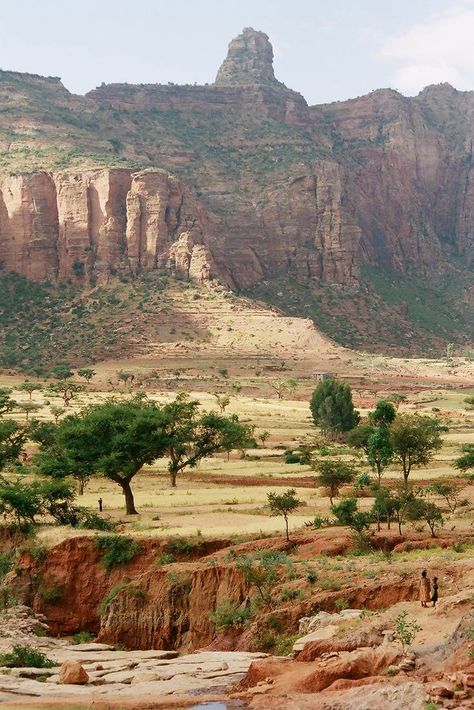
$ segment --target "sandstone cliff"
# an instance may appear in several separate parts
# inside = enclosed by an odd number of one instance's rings
[[[0,71],[0,147],[0,260],[5,268],[33,278],[105,278],[109,273],[168,268],[195,279],[214,277],[239,291],[288,277],[313,293],[318,305],[321,301],[319,287],[347,296],[342,312],[377,302],[376,312],[382,312],[388,295],[367,274],[366,267],[376,270],[380,284],[390,283],[392,272],[414,277],[408,293],[396,286],[402,302],[398,310],[409,325],[418,311],[410,308],[410,299],[426,300],[424,293],[415,293],[420,278],[434,285],[433,277],[456,283],[456,304],[466,304],[465,311],[444,318],[445,329],[454,320],[470,340],[474,325],[468,314],[474,239],[474,181],[472,167],[472,140],[474,132],[474,92],[460,92],[447,85],[429,87],[412,99],[387,88],[353,100],[309,107],[303,97],[280,83],[274,76],[271,45],[266,34],[247,28],[231,44],[214,84],[200,86],[104,84],[84,97],[71,96],[58,80]],[[319,306],[303,313],[318,320]],[[445,336],[438,320],[432,332]],[[454,307],[442,296],[448,315]]]
[[[166,269],[180,276],[200,281],[209,280],[215,272],[209,241],[213,239],[214,228],[207,212],[194,197],[179,181],[162,171],[133,172],[125,169],[106,169],[74,173],[40,173],[0,178],[0,260],[4,268],[37,280],[54,279],[72,276],[78,279],[88,276],[102,278],[121,270],[136,272],[157,268]]]

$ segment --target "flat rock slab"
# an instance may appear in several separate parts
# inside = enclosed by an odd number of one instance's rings
[[[173,659],[178,657],[178,653],[174,651],[153,650],[135,651],[114,651],[108,650],[100,651],[78,651],[76,646],[67,646],[69,647],[51,648],[48,654],[51,659],[59,664],[65,661],[77,661],[82,664],[91,663],[101,663],[109,661],[129,661],[146,659],[161,660],[166,660]]]
[[[94,653],[98,651],[115,651],[115,646],[103,643],[83,643],[81,644],[70,644],[63,647],[68,650],[78,652],[92,652]]]
[[[49,653],[51,657],[60,655],[69,661],[84,657],[90,662],[86,664],[90,682],[86,685],[66,686],[59,684],[58,668],[46,669],[13,669],[14,673],[0,676],[0,699],[39,698],[76,698],[80,702],[112,698],[138,702],[137,698],[144,698],[184,694],[199,695],[216,691],[224,692],[244,677],[252,661],[269,656],[263,653],[229,652],[199,652],[179,657],[175,652],[161,651],[83,651],[78,654],[70,652],[70,648],[76,651],[76,647],[60,647]],[[40,675],[48,675],[45,682],[35,680],[36,672]],[[103,663],[105,667],[96,671],[95,666]],[[23,671],[29,672],[26,678],[19,674]]]
[[[299,652],[303,650],[307,643],[319,640],[323,640],[331,638],[337,633],[339,629],[339,625],[326,625],[296,640],[293,646],[293,652]]]

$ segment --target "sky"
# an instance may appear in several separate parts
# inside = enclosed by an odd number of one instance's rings
[[[474,89],[474,0],[174,0],[16,0],[0,0],[0,68],[60,77],[71,92],[82,94],[104,82],[153,83],[211,83],[226,53],[228,42],[245,27],[251,26],[268,34],[274,47],[276,77],[289,87],[303,94],[310,104],[324,103],[363,95],[374,89],[391,87],[406,95],[416,95],[425,85],[447,81],[462,90]]]

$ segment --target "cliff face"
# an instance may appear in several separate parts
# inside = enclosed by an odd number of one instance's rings
[[[460,92],[447,85],[428,87],[416,98],[407,98],[387,88],[350,101],[309,108],[303,97],[274,79],[271,44],[265,34],[248,28],[232,42],[214,84],[200,86],[104,84],[84,97],[71,96],[57,80],[0,71],[0,137],[0,156],[4,174],[0,179],[0,259],[4,267],[34,279],[76,277],[105,278],[109,273],[168,268],[195,279],[214,277],[239,290],[286,275],[312,287],[337,285],[352,294],[365,291],[364,266],[428,277],[460,270],[469,280],[474,248],[474,179],[472,165],[472,140],[474,133],[474,92]]]
[[[136,272],[158,268],[169,270],[183,277],[206,281],[215,271],[211,250],[213,227],[206,211],[181,183],[164,172],[139,172],[114,169],[71,173],[43,173],[3,177],[0,182],[0,260],[6,270],[17,272],[36,280],[92,276],[103,278],[118,271]]]

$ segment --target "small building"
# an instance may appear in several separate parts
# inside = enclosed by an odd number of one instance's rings
[[[322,381],[332,377],[331,373],[327,372],[320,371],[316,371],[312,373],[312,378],[318,381]]]

